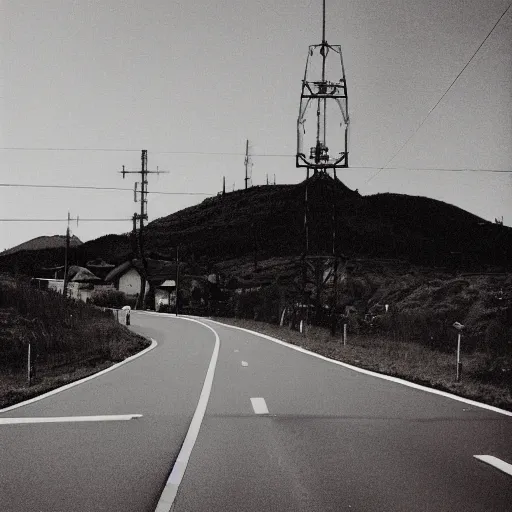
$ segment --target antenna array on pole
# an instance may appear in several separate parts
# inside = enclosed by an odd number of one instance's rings
[[[141,169],[137,171],[126,171],[124,164],[121,173],[124,179],[127,174],[141,174],[141,181],[134,184],[134,202],[140,201],[141,205],[140,214],[134,213],[133,218],[133,239],[135,245],[136,231],[136,227],[137,219],[140,223],[139,226],[138,249],[139,254],[142,264],[141,292],[139,296],[137,307],[143,307],[144,301],[145,286],[147,281],[147,261],[144,252],[144,238],[143,234],[144,226],[144,221],[148,220],[147,209],[147,196],[148,174],[159,174],[166,171],[160,171],[157,166],[157,171],[149,171],[147,165],[147,150],[141,150]],[[138,190],[138,184],[140,184],[140,193]]]
[[[315,171],[348,167],[348,131],[349,123],[347,85],[341,49],[340,45],[331,45],[327,43],[325,32],[325,0],[323,0],[322,27],[322,43],[309,46],[308,55],[302,84],[299,114],[297,124],[297,144],[296,167],[306,167]],[[316,116],[309,116],[310,109],[316,106]]]

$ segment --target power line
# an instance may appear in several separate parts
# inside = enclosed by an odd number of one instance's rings
[[[465,168],[426,168],[420,167],[416,168],[408,167],[373,167],[369,166],[363,167],[352,167],[352,166],[348,169],[378,169],[379,171],[384,170],[399,170],[416,171],[439,172],[469,172],[500,173],[512,173],[512,169],[487,169]]]
[[[89,186],[67,185],[55,185],[33,184],[22,184],[0,183],[0,187],[12,187],[35,188],[75,189],[94,190],[126,191],[133,192],[133,189],[118,187],[107,187]],[[148,191],[147,194],[174,195],[189,195],[212,196],[216,194],[197,192],[176,192],[154,191]]]
[[[433,171],[458,172],[478,172],[501,173],[512,173],[512,170],[502,169],[455,168],[436,168],[420,167],[416,168],[406,167],[387,167],[386,163],[384,166],[351,166],[344,169],[346,171],[352,169],[366,169],[371,170],[376,169],[380,172],[382,170]],[[140,151],[133,149],[97,148],[40,148],[18,147],[5,147],[0,150],[50,151],[92,151],[129,152]],[[0,186],[20,186],[40,188],[70,188],[98,190],[120,190],[133,192],[132,189],[116,187],[71,186],[0,184]],[[176,151],[154,151],[153,154],[178,154],[201,155],[234,156],[245,157],[245,153],[223,152]],[[213,193],[191,192],[169,192],[149,191],[146,193],[169,195],[196,195],[213,196]],[[296,158],[296,154],[251,153],[251,157],[259,157]],[[391,162],[405,146],[416,132],[406,141],[402,147],[387,163]],[[422,123],[426,122],[426,116]],[[162,170],[160,172],[171,172]],[[430,112],[436,107],[434,106]]]
[[[83,151],[106,152],[138,152],[138,149],[107,148],[69,148],[47,147],[1,147],[0,150],[17,151]]]
[[[481,43],[468,61],[436,103],[430,110],[418,126],[411,135],[385,165],[376,172],[366,183],[368,183],[380,173],[390,162],[396,158],[396,157],[405,147],[416,134],[426,121],[430,115],[440,103],[469,65],[495,29],[501,20],[506,14],[512,5],[512,3],[510,3]]]
[[[30,219],[14,218],[10,219],[8,218],[0,219],[0,222],[68,222],[69,218],[57,219]],[[79,222],[122,222],[131,221],[131,218],[112,218],[108,219],[94,218],[79,218]],[[75,220],[74,218],[70,220]]]
[[[11,151],[68,151],[113,152],[137,152],[137,149],[119,148],[68,148],[48,147],[44,148],[30,147],[0,147],[0,150]],[[213,155],[222,156],[245,156],[245,153],[237,152],[215,152],[193,151],[175,151],[171,150],[169,151],[151,151],[152,154],[172,154],[195,155],[205,155],[209,156]],[[267,157],[295,157],[295,155],[289,154],[282,154],[261,153],[257,154],[253,154],[250,156]]]

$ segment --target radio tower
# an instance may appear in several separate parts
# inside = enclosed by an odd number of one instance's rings
[[[337,178],[335,170],[348,167],[348,133],[349,121],[347,88],[341,46],[328,44],[326,40],[326,15],[325,0],[322,0],[322,43],[309,46],[301,92],[300,105],[297,126],[297,145],[296,168],[306,168],[304,229],[305,243],[303,257],[303,301],[309,303],[307,292],[308,283],[312,283],[315,296],[316,313],[320,311],[322,304],[322,294],[327,284],[332,283],[331,309],[332,319],[332,335],[336,333],[336,317],[338,270],[340,256],[337,251],[336,236],[336,191],[341,183]],[[329,183],[332,193],[331,200],[332,208],[330,219],[320,219],[316,221],[321,224],[332,223],[332,247],[327,253],[319,247],[312,247],[309,234],[309,209],[308,188],[310,184],[310,172],[315,179]],[[316,115],[308,117],[311,107],[316,107]],[[306,128],[313,133],[308,135]]]

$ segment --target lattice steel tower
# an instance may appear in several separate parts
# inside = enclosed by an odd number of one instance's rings
[[[304,235],[305,245],[302,258],[303,290],[303,300],[308,303],[305,324],[309,315],[308,289],[313,293],[316,315],[322,309],[327,289],[328,280],[332,283],[330,295],[332,324],[331,333],[336,334],[337,312],[337,292],[339,276],[339,264],[346,260],[339,253],[336,229],[337,221],[336,205],[338,192],[345,188],[337,178],[336,169],[348,167],[348,145],[349,123],[347,86],[341,46],[327,44],[325,33],[326,17],[325,0],[322,0],[322,43],[309,46],[301,92],[300,105],[297,126],[297,141],[296,168],[306,168],[304,207]],[[308,190],[313,180],[316,185],[316,197],[308,197]],[[316,236],[311,241],[309,225],[312,219],[315,225],[312,231]],[[329,242],[320,234],[325,232],[330,230]],[[331,213],[326,216],[326,207],[330,203]],[[310,219],[311,209],[316,210],[316,216]]]
[[[296,167],[304,167],[315,171],[332,169],[334,173],[337,168],[348,168],[348,135],[349,121],[347,88],[341,46],[328,44],[325,35],[325,0],[323,0],[322,35],[322,43],[309,46],[301,93],[300,106],[297,127],[297,144]],[[316,105],[316,115],[308,117],[309,110]]]

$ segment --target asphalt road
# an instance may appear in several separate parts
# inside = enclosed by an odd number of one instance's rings
[[[493,455],[512,464],[512,418],[497,413],[340,367],[253,335],[206,321],[220,336],[220,351],[208,407],[173,509],[177,512],[310,511],[503,511],[512,509],[512,477],[475,459],[473,455]],[[142,414],[142,418],[119,422],[103,422],[0,425],[0,511],[153,511],[187,431],[199,397],[214,345],[214,334],[201,325],[166,316],[132,314],[132,327],[158,340],[158,347],[141,357],[109,373],[41,401],[1,414],[0,418],[132,414]],[[262,398],[270,414],[256,414],[251,398]]]
[[[512,509],[512,477],[476,460],[473,456],[479,454],[493,455],[512,464],[512,418],[443,397],[356,372],[240,331],[210,323],[220,335],[221,348],[211,396],[204,420],[175,503],[175,512],[198,511],[224,512],[261,511],[437,511],[503,511]],[[250,400],[264,397],[270,415],[256,415]]]
[[[196,407],[215,341],[214,335],[202,326],[184,321],[171,323],[166,319],[132,314],[133,329],[157,339],[158,346],[139,358],[99,377],[35,403],[0,414],[0,418],[61,417],[96,415],[142,414],[141,418],[128,421],[0,425],[0,511],[5,512],[132,512],[154,511],[172,464],[176,458]]]

